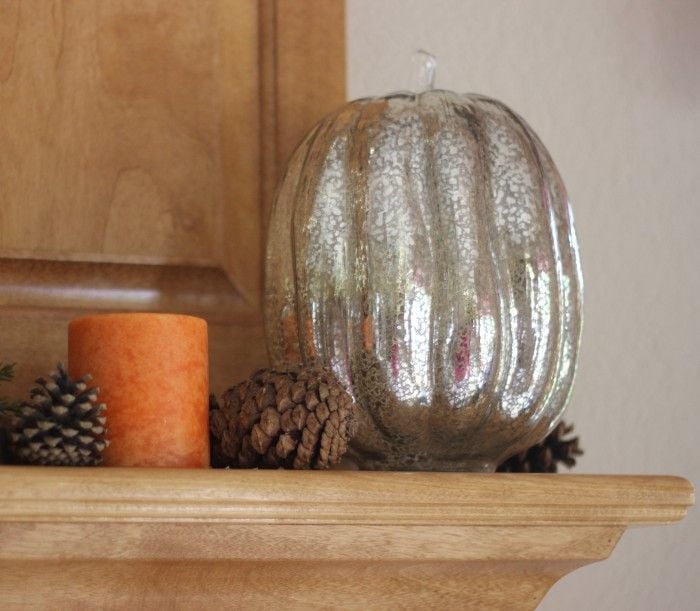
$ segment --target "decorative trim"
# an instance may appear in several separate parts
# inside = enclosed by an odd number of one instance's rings
[[[4,467],[0,469],[0,488],[6,492],[0,500],[0,521],[102,522],[148,521],[163,522],[222,522],[268,524],[315,524],[511,526],[516,525],[587,525],[604,526],[669,523],[682,519],[694,499],[692,485],[682,478],[659,476],[596,476],[365,472],[223,471],[61,468],[59,479],[54,468]]]

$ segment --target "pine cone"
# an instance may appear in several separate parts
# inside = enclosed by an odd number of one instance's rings
[[[87,466],[101,464],[102,453],[109,443],[105,438],[106,430],[105,404],[96,404],[99,388],[88,388],[87,383],[92,377],[88,375],[73,381],[59,362],[56,371],[51,373],[48,380],[41,378],[36,379],[38,386],[30,390],[30,402],[23,402],[17,414],[13,417],[9,428],[10,452],[15,462],[24,464]]]
[[[299,469],[322,469],[338,462],[347,449],[348,441],[355,431],[354,401],[330,370],[318,367],[304,368],[297,367],[284,371],[263,369],[256,372],[247,380],[224,392],[222,406],[218,406],[215,401],[211,401],[210,426],[212,437],[212,465],[216,467],[279,467]]]
[[[579,448],[579,437],[564,439],[564,437],[572,432],[573,426],[560,421],[553,431],[541,442],[518,454],[511,457],[499,465],[497,472],[553,473],[557,472],[559,463],[562,463],[571,469],[576,463],[575,457],[583,454],[583,450]]]

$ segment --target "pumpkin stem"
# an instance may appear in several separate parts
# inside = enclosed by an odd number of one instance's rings
[[[420,49],[414,53],[412,58],[413,72],[413,86],[411,89],[417,93],[432,90],[434,86],[435,74],[437,63],[436,57],[424,50]]]

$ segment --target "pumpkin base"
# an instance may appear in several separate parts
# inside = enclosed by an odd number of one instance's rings
[[[354,454],[344,459],[342,468],[372,471],[400,471],[423,472],[459,472],[492,473],[496,471],[497,463],[481,459],[461,460],[457,461],[433,459],[428,457],[421,457],[420,459],[383,457],[368,459],[359,457]]]

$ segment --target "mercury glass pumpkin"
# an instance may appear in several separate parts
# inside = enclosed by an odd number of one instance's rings
[[[349,452],[361,469],[493,470],[499,462],[543,439],[559,420],[571,390],[580,338],[582,286],[577,244],[566,190],[549,154],[526,122],[502,103],[482,96],[432,90],[420,94],[404,93],[353,101],[319,123],[296,150],[281,184],[270,222],[266,263],[266,325],[269,353],[274,364],[318,361],[330,367],[348,387],[359,405],[359,428]]]

